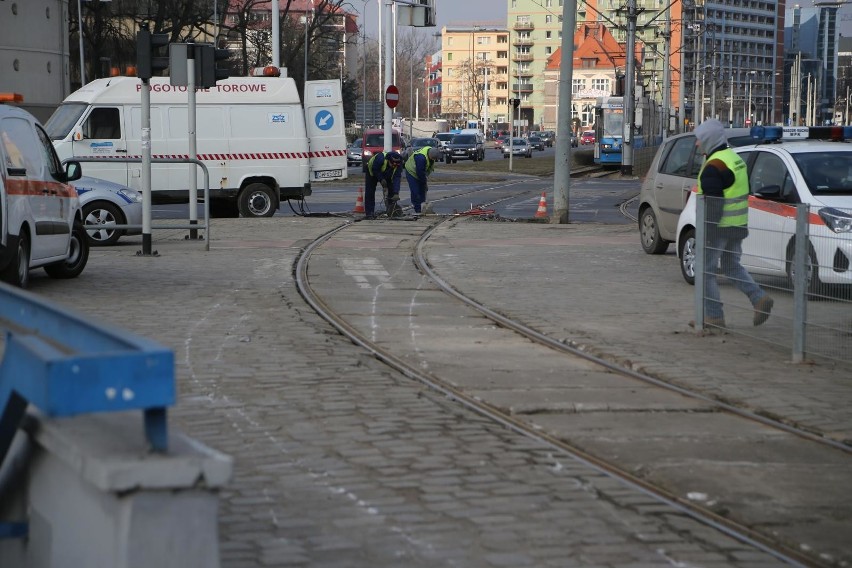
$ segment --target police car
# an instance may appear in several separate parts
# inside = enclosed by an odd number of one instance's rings
[[[29,281],[29,270],[42,266],[50,276],[56,278],[74,278],[82,272],[88,260],[89,247],[84,228],[77,192],[69,183],[81,177],[80,162],[69,161],[63,169],[48,135],[35,118],[26,111],[3,103],[5,97],[0,95],[0,209],[2,213],[2,228],[0,232],[0,279],[10,284],[25,288]],[[19,103],[20,97],[16,95],[10,101]]]
[[[808,226],[809,236],[807,266],[808,290],[818,292],[824,284],[852,284],[852,143],[852,127],[754,127],[750,135],[758,143],[734,149],[747,163],[750,187],[749,204],[749,235],[743,242],[742,264],[751,273],[792,277],[792,263],[795,246],[796,206],[800,203],[809,205]],[[679,218],[677,230],[677,252],[683,276],[688,283],[694,284],[696,198],[694,190]]]

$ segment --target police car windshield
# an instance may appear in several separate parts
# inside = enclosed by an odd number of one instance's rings
[[[54,112],[45,125],[45,129],[52,140],[61,140],[65,138],[87,108],[87,103],[62,103]]]
[[[848,151],[834,152],[813,152],[807,153],[797,152],[792,154],[793,158],[797,164],[813,196],[852,195],[852,148]]]

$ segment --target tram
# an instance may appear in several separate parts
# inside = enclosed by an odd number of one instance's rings
[[[595,108],[595,130],[594,163],[604,165],[620,166],[622,162],[622,145],[625,116],[624,97],[620,96],[597,97]],[[662,126],[663,117],[659,104],[646,97],[636,97],[633,134],[633,149],[659,145],[662,141]]]

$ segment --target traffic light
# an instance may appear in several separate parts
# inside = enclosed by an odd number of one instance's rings
[[[167,46],[169,42],[169,35],[163,33],[151,34],[146,24],[141,28],[137,34],[137,76],[144,80],[148,80],[157,72],[163,71],[169,67],[169,57],[158,55],[160,48]]]
[[[196,51],[196,63],[200,64],[201,74],[200,87],[209,88],[215,86],[216,82],[227,78],[231,75],[229,69],[225,67],[218,67],[217,62],[224,61],[230,58],[231,52],[226,49],[217,48],[210,44],[198,44]]]
[[[516,110],[520,105],[521,99],[519,98],[514,98],[512,99],[511,100],[512,105]]]

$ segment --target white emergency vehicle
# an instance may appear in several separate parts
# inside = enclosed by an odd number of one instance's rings
[[[87,264],[89,250],[76,191],[68,182],[78,179],[82,173],[79,162],[70,161],[63,168],[46,132],[34,117],[26,111],[3,103],[6,97],[0,92],[0,226],[0,277],[5,282],[23,288],[27,287],[30,269],[41,267],[53,278],[72,278],[78,276]]]
[[[196,147],[198,158],[210,169],[211,215],[222,217],[249,217],[272,216],[283,200],[300,200],[311,194],[311,182],[347,178],[346,145],[340,84],[339,80],[307,82],[304,108],[293,79],[285,77],[232,77],[208,89],[198,88],[196,96]],[[112,158],[142,158],[141,93],[142,81],[134,77],[113,77],[92,81],[65,99],[45,125],[61,158],[92,157],[103,159],[93,163],[86,162],[87,175],[119,183],[141,191],[141,163],[121,163]],[[168,77],[155,77],[150,80],[152,158],[187,158],[189,149],[187,97],[187,87],[170,85]],[[189,165],[152,163],[151,185],[153,203],[188,202]],[[198,189],[203,190],[203,175],[198,172]]]
[[[792,277],[792,263],[795,246],[796,205],[800,203],[809,205],[807,274],[809,292],[817,293],[824,284],[852,285],[852,145],[844,140],[852,140],[852,127],[753,127],[751,134],[753,139],[762,143],[734,148],[747,164],[750,184],[749,209],[749,235],[742,243],[742,264],[750,273]],[[695,238],[696,209],[694,189],[679,219],[677,231],[677,250],[683,276],[688,283],[694,283]]]

